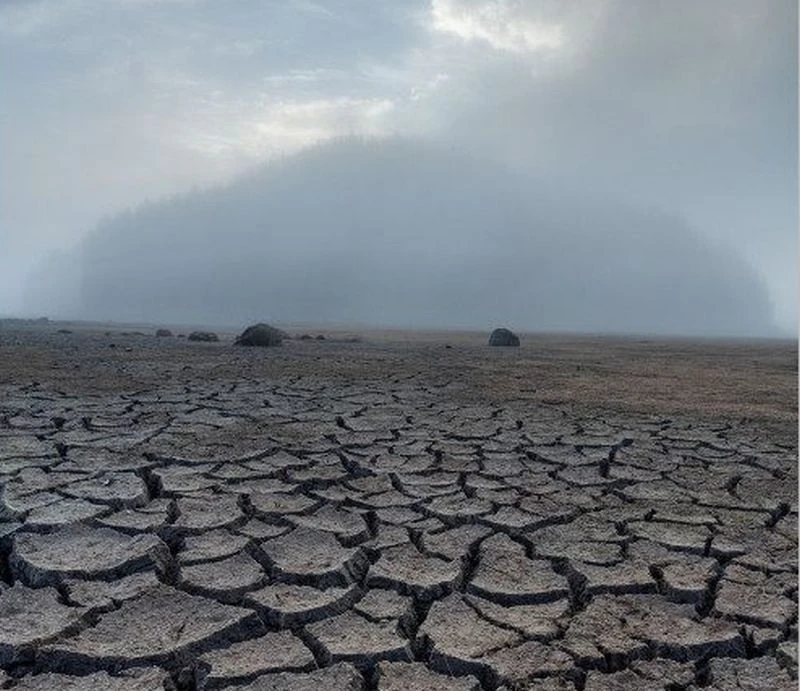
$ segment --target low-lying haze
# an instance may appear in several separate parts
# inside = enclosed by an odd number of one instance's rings
[[[791,0],[678,2],[461,0],[267,3],[190,0],[16,0],[0,5],[0,61],[5,94],[0,106],[3,187],[0,202],[0,313],[236,324],[244,320],[341,321],[406,326],[488,326],[504,321],[518,328],[704,334],[769,335],[795,332],[797,305],[797,6]]]

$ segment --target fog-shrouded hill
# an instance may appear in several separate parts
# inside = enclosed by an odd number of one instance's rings
[[[342,140],[318,146],[266,166],[228,185],[143,206],[102,222],[71,255],[60,256],[43,265],[29,281],[30,310],[58,310],[85,318],[236,325],[250,321],[345,323],[423,327],[478,327],[506,324],[518,329],[723,335],[764,335],[772,333],[771,309],[765,288],[749,266],[732,250],[713,247],[677,217],[592,201],[455,152],[405,140]]]

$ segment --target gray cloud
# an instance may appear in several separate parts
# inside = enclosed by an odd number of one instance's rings
[[[24,0],[0,7],[0,53],[6,97],[0,105],[4,187],[0,217],[1,311],[19,309],[23,274],[46,249],[72,246],[102,218],[142,202],[229,180],[260,162],[342,134],[411,135],[511,167],[535,185],[571,191],[578,198],[648,209],[683,219],[716,251],[737,254],[765,281],[779,323],[788,330],[796,323],[797,45],[795,4],[786,0],[633,3],[617,0],[564,3],[475,0],[437,0],[416,3],[366,2],[224,3],[201,0]]]
[[[448,110],[452,117],[443,119],[449,136],[527,170],[582,187],[588,194],[672,211],[687,217],[706,236],[745,255],[769,281],[783,323],[791,323],[796,314],[797,128],[797,38],[796,5],[788,2],[656,2],[650,3],[600,2],[590,29],[584,15],[567,17],[576,25],[563,31],[584,38],[580,46],[530,54],[530,59],[521,59],[518,52],[495,50],[460,84],[443,84],[436,108]],[[536,14],[536,2],[517,6],[523,17]],[[469,44],[474,51],[486,53],[478,42]]]
[[[751,270],[732,253],[713,249],[678,218],[627,209],[616,205],[581,202],[567,190],[529,185],[531,181],[485,161],[404,140],[365,142],[347,139],[313,149],[267,167],[224,188],[176,198],[109,219],[83,242],[77,255],[56,258],[31,284],[32,299],[47,301],[40,288],[58,285],[57,295],[74,301],[70,307],[77,316],[233,325],[258,318],[288,322],[330,322],[422,327],[478,327],[505,322],[521,329],[728,335],[771,334],[766,292]]]

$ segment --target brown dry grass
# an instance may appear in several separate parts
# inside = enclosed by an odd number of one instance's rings
[[[643,414],[754,425],[796,443],[798,413],[797,344],[791,341],[732,341],[549,335],[525,335],[520,349],[487,348],[484,333],[446,332],[364,331],[362,343],[345,342],[344,333],[316,328],[296,332],[326,333],[324,342],[287,342],[281,349],[232,349],[230,333],[219,344],[201,344],[122,333],[72,326],[74,334],[57,334],[58,324],[44,327],[0,330],[0,385],[22,386],[35,381],[44,387],[76,394],[102,394],[158,388],[167,385],[194,385],[211,380],[243,380],[282,383],[311,378],[329,383],[370,382],[379,387],[405,381],[466,402],[558,406],[584,413]]]

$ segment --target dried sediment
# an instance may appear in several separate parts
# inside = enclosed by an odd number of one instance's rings
[[[742,423],[525,402],[521,387],[500,406],[468,393],[469,384],[453,378],[457,362],[480,373],[493,364],[484,347],[431,359],[430,350],[326,342],[327,362],[291,343],[269,352],[275,376],[266,377],[248,351],[212,345],[199,348],[153,337],[139,339],[141,350],[113,356],[120,387],[87,394],[75,380],[41,369],[33,382],[15,373],[0,388],[0,666],[14,689],[152,689],[179,681],[182,689],[267,689],[523,689],[794,688],[797,671],[797,448]],[[94,361],[92,337],[75,333],[75,363]],[[24,348],[55,358],[41,334]],[[349,362],[364,358],[363,378],[351,377]],[[507,375],[508,358],[496,361],[498,380]],[[328,369],[338,357],[343,371]]]

